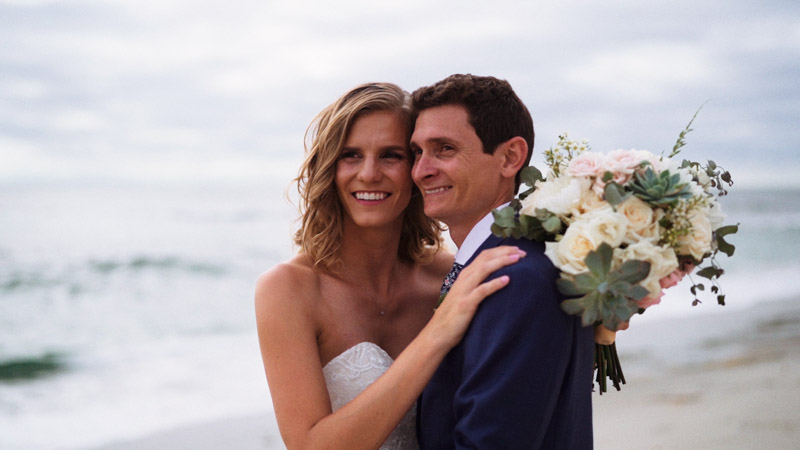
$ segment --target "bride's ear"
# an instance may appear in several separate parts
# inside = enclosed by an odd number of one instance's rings
[[[496,152],[501,152],[502,161],[501,162],[501,172],[503,176],[513,178],[515,177],[517,173],[524,165],[528,155],[528,148],[527,143],[524,138],[518,136],[498,145]]]

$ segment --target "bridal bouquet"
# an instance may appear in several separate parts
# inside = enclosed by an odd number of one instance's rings
[[[710,160],[705,164],[676,158],[685,144],[684,138],[691,129],[693,117],[668,156],[658,155],[642,150],[617,150],[604,154],[591,151],[586,141],[570,141],[566,134],[559,137],[558,144],[544,153],[549,172],[546,178],[534,167],[524,168],[521,181],[531,187],[502,210],[495,210],[492,231],[499,236],[531,239],[545,242],[545,253],[562,274],[556,286],[568,298],[560,306],[568,314],[581,315],[583,326],[602,325],[614,332],[626,326],[631,317],[660,302],[663,292],[697,269],[696,275],[710,281],[710,291],[722,306],[725,300],[717,282],[724,272],[716,260],[719,251],[731,257],[735,248],[724,238],[738,230],[738,225],[723,226],[724,217],[717,198],[727,194],[726,186],[732,186],[731,174]],[[595,366],[601,393],[606,391],[606,378],[610,378],[617,389],[624,380],[614,344],[607,346],[597,345],[595,353]],[[705,291],[705,284],[692,282],[693,305],[699,303],[698,291]]]

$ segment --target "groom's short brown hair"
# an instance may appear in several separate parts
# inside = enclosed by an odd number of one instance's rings
[[[449,105],[461,105],[467,110],[468,120],[482,143],[484,152],[492,155],[499,144],[517,136],[524,138],[528,147],[528,152],[524,167],[529,165],[534,143],[534,128],[531,116],[527,108],[507,81],[489,76],[479,76],[468,74],[454,74],[432,85],[419,88],[412,95],[412,107],[415,118],[422,111],[433,107]],[[518,172],[515,179],[517,190],[520,184],[520,176]]]

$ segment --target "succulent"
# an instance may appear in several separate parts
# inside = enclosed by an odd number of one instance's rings
[[[643,173],[635,173],[633,181],[628,185],[635,196],[648,203],[654,206],[663,206],[672,205],[681,200],[691,198],[692,195],[689,184],[681,182],[680,174],[672,174],[666,169],[657,175],[650,166]]]

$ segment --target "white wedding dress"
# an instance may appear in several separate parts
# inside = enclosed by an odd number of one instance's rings
[[[393,360],[383,349],[376,344],[369,342],[363,342],[353,346],[331,360],[323,369],[333,411],[335,411],[354,398],[388,369]],[[390,450],[418,449],[416,437],[416,406],[413,406],[380,448]]]

